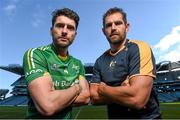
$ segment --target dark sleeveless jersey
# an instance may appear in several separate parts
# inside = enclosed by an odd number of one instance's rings
[[[127,40],[123,49],[121,50],[115,55],[110,54],[110,50],[107,51],[97,59],[95,65],[94,65],[92,82],[96,82],[98,83],[102,81],[111,86],[120,86],[123,81],[127,78],[127,76],[130,78],[134,76],[140,75],[144,75],[153,77],[154,78],[156,77],[155,72],[156,74],[155,65],[155,61],[151,48],[145,43],[141,41],[135,40]],[[108,115],[110,119],[117,118],[115,119],[122,118],[129,118],[127,119],[135,118],[139,118],[148,119],[155,118],[159,116],[160,116],[159,101],[158,103],[157,95],[154,89],[152,87],[152,91],[148,102],[145,107],[147,108],[139,110],[126,107],[114,103],[110,104],[107,105],[108,111]]]

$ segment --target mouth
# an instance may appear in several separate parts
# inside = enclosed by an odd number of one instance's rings
[[[119,34],[111,34],[110,37],[120,36],[119,35]]]
[[[65,37],[59,37],[57,38],[63,41],[67,41],[69,39]]]
[[[117,33],[113,33],[109,35],[111,36],[109,37],[115,36],[119,36],[119,34]]]

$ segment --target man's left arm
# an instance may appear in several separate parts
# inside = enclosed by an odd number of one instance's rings
[[[79,79],[79,83],[77,84],[79,84],[81,88],[81,92],[78,97],[77,97],[73,103],[73,106],[84,105],[88,104],[90,100],[89,85],[87,81],[84,76],[81,76],[80,74]]]
[[[102,82],[100,83],[98,91],[99,94],[106,97],[111,99],[114,102],[121,105],[126,106],[131,108],[140,109],[144,108],[146,104],[147,103],[150,96],[151,91],[153,84],[153,78],[150,76],[138,75],[129,79],[129,85],[124,85],[115,87],[109,86]]]

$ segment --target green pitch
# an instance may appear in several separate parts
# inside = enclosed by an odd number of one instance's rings
[[[73,118],[76,119],[107,119],[107,111],[105,106],[86,106],[82,107],[77,107],[73,109]],[[18,119],[25,118],[26,114],[26,111],[27,107],[23,106],[12,106],[14,107],[6,106],[0,106],[0,119],[11,119],[15,118]],[[174,102],[170,103],[161,103],[160,106],[162,113],[163,119],[176,119],[180,118],[180,102]]]

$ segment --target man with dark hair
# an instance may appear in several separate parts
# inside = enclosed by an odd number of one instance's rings
[[[96,60],[93,71],[93,77],[90,85],[91,103],[95,105],[100,104],[107,104],[108,114],[109,119],[133,119],[131,118],[140,119],[156,119],[161,118],[158,99],[155,91],[153,88],[153,81],[156,77],[155,72],[156,74],[155,67],[155,60],[151,48],[144,42],[137,40],[130,40],[125,37],[127,33],[129,28],[126,17],[126,13],[120,8],[115,7],[110,9],[104,14],[103,19],[103,31],[110,45],[110,49],[104,53]]]
[[[25,78],[28,86],[28,91],[29,95],[28,96],[29,100],[28,105],[28,111],[27,118],[46,118],[50,119],[54,118],[59,119],[68,119],[72,118],[72,106],[77,105],[84,105],[88,104],[90,99],[89,96],[89,88],[87,80],[85,78],[85,71],[81,61],[71,56],[68,52],[68,48],[72,43],[77,33],[77,29],[79,20],[79,16],[75,12],[68,8],[60,9],[53,12],[52,24],[51,31],[53,42],[49,45],[36,48],[30,49],[25,53],[23,60],[23,65],[25,74]]]

